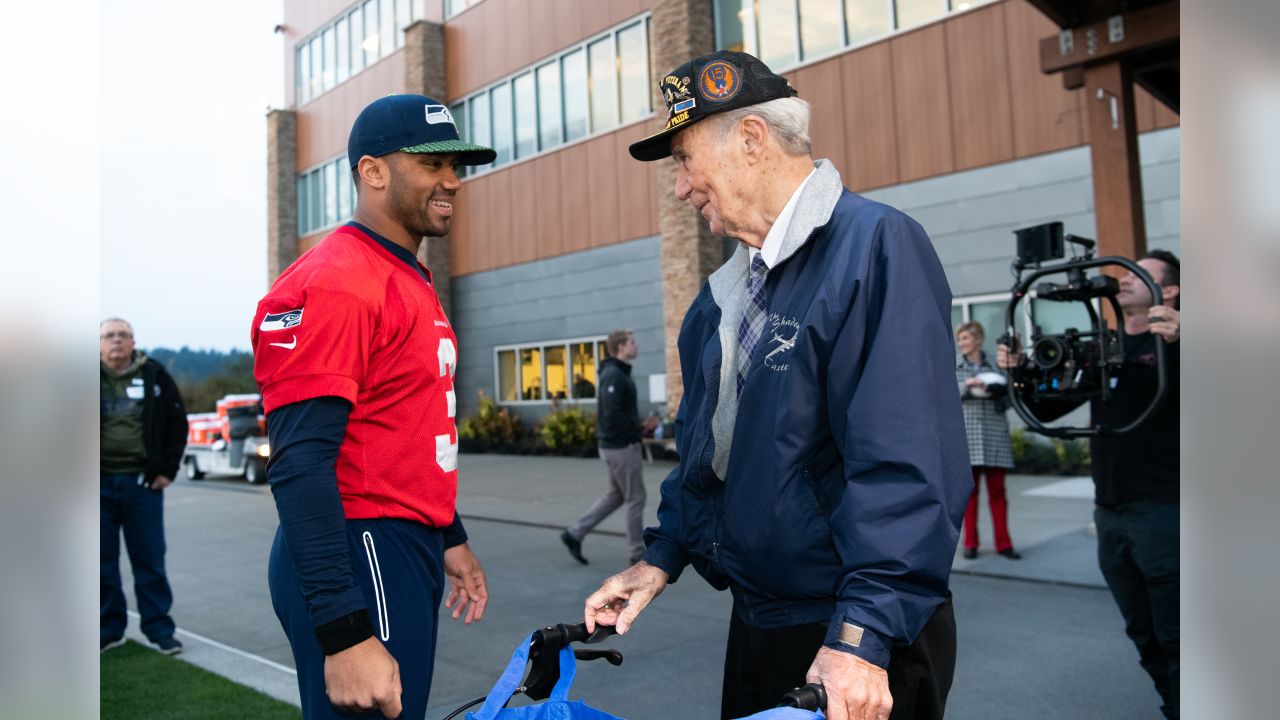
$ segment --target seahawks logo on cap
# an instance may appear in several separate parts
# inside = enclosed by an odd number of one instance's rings
[[[438,124],[447,123],[452,125],[456,125],[455,121],[449,109],[443,105],[429,104],[425,106],[425,119],[428,124]]]
[[[259,329],[264,332],[277,331],[299,326],[301,322],[303,313],[303,308],[299,308],[279,313],[267,314],[264,316]]]
[[[734,66],[722,61],[716,61],[705,66],[699,76],[699,93],[708,100],[720,102],[726,101],[734,97],[740,89],[741,83],[739,72]]]

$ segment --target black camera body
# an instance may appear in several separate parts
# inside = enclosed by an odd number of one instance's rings
[[[1090,328],[1068,328],[1059,334],[1046,334],[1036,325],[1027,352],[1021,354],[1018,366],[1009,370],[1011,404],[1032,431],[1056,437],[1081,437],[1129,432],[1146,420],[1163,399],[1166,389],[1166,371],[1163,343],[1157,343],[1158,390],[1149,407],[1128,425],[1116,429],[1095,425],[1086,428],[1048,427],[1033,414],[1026,403],[1044,400],[1075,404],[1111,398],[1114,379],[1125,363],[1123,334],[1107,325],[1094,306],[1095,299],[1108,303],[1117,319],[1124,317],[1118,301],[1119,282],[1107,275],[1088,276],[1087,270],[1115,264],[1131,271],[1147,285],[1156,304],[1162,303],[1161,289],[1148,273],[1133,261],[1119,257],[1093,258],[1094,241],[1064,234],[1061,221],[1015,231],[1018,257],[1013,264],[1016,281],[1006,313],[1006,333],[999,342],[1015,351],[1016,306],[1030,295],[1032,284],[1048,275],[1066,275],[1065,282],[1042,282],[1034,287],[1036,298],[1043,300],[1081,303],[1089,314]],[[1084,255],[1056,265],[1042,266],[1045,261],[1063,258],[1066,242],[1084,248]]]

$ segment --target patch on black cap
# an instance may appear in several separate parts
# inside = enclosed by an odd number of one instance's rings
[[[798,94],[785,79],[773,73],[763,62],[749,54],[731,51],[720,51],[691,60],[660,79],[658,88],[668,108],[667,120],[663,130],[631,145],[628,152],[637,160],[652,161],[670,156],[670,139],[675,132],[711,115]]]

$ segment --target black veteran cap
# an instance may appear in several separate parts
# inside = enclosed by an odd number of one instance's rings
[[[669,157],[671,135],[713,114],[749,106],[780,98],[794,97],[797,93],[784,78],[775,74],[760,60],[746,53],[731,51],[719,51],[695,59],[675,69],[661,79],[658,86],[668,109],[668,119],[662,131],[629,146],[630,153],[636,160],[651,161]]]

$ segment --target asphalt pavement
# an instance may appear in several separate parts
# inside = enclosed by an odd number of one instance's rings
[[[988,545],[977,560],[955,560],[952,583],[959,635],[958,665],[946,716],[956,720],[1003,718],[1159,718],[1158,699],[1123,631],[1121,619],[1097,570],[1091,528],[1092,486],[1088,478],[1009,477],[1011,534],[1024,559],[1015,562],[995,555]],[[519,642],[538,626],[581,620],[583,600],[605,577],[626,567],[627,552],[621,511],[608,519],[584,541],[585,567],[570,559],[557,535],[604,490],[604,466],[597,460],[464,454],[460,459],[460,507],[474,549],[488,573],[491,601],[484,620],[467,627],[443,614],[428,719],[439,720],[460,705],[487,693]],[[266,580],[267,553],[277,524],[270,489],[234,479],[211,478],[201,481],[180,480],[166,492],[168,568],[176,599],[173,613],[186,649],[179,657],[296,705],[298,697],[291,653],[271,607]],[[714,591],[690,570],[647,609],[630,633],[602,644],[621,651],[626,661],[618,668],[600,661],[580,664],[572,696],[626,719],[718,717],[723,647],[731,604],[729,594]],[[656,463],[645,465],[649,522],[654,524],[659,486],[672,465]],[[991,527],[984,509],[980,527],[988,544]],[[138,640],[136,614],[128,633]]]

